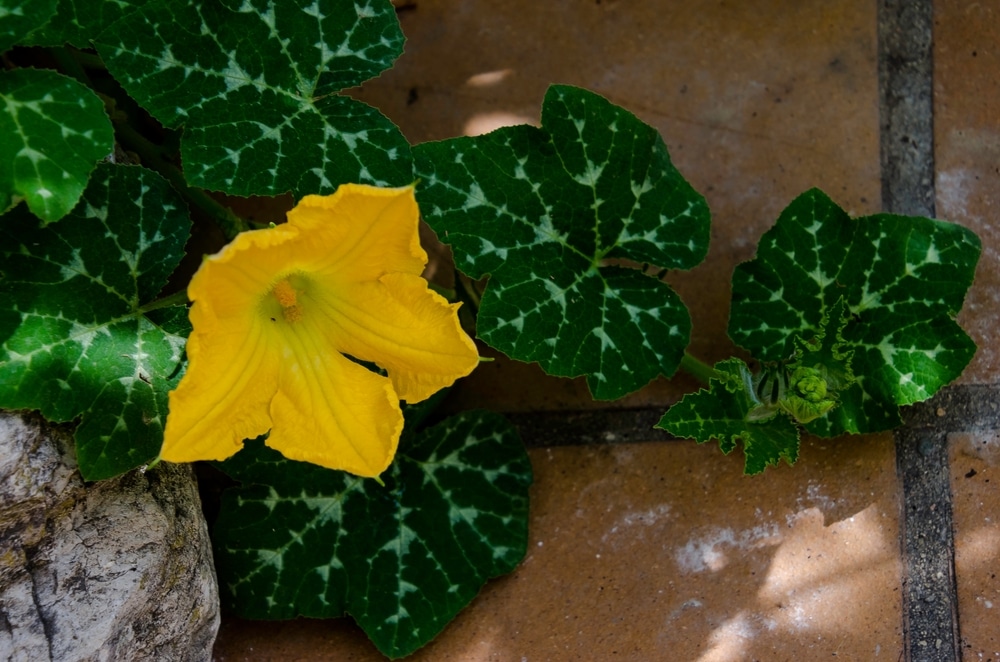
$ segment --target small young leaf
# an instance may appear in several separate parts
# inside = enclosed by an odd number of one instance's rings
[[[0,218],[0,407],[38,409],[51,421],[68,421],[82,415],[76,438],[80,471],[87,480],[112,477],[149,461],[159,453],[167,410],[167,394],[180,377],[182,349],[189,329],[184,305],[144,313],[141,307],[154,299],[181,258],[189,230],[186,207],[166,181],[153,173],[139,168],[102,164],[96,171],[80,203],[62,223],[42,228],[23,206]]]
[[[19,69],[0,72],[0,99],[3,103],[0,119],[0,212],[5,211],[24,198],[30,210],[46,223],[60,219],[76,205],[98,160],[111,153],[113,146],[113,131],[102,102],[92,91],[73,80],[52,71],[31,69]]]
[[[487,579],[510,571],[521,561],[527,546],[527,512],[531,467],[518,435],[504,418],[487,412],[465,412],[415,435],[405,432],[398,456],[385,478],[385,485],[314,465],[287,460],[258,440],[247,443],[245,449],[219,466],[244,485],[224,492],[220,515],[214,530],[217,568],[224,601],[246,618],[280,619],[298,616],[328,618],[351,614],[383,653],[393,658],[407,655],[432,639],[475,596]]]
[[[48,22],[56,10],[57,0],[5,0],[0,8],[0,51],[4,51],[23,40],[30,34]]]
[[[563,376],[586,375],[591,392],[599,399],[615,399],[641,387],[660,374],[673,375],[689,341],[690,321],[686,308],[669,285],[632,267],[645,263],[660,268],[692,268],[704,258],[708,245],[709,213],[704,199],[677,172],[658,133],[633,115],[591,92],[567,86],[552,86],[547,93],[542,110],[542,127],[520,126],[503,128],[484,136],[421,144],[414,148],[416,168],[422,183],[416,191],[425,218],[443,241],[452,245],[458,267],[475,279],[490,275],[477,320],[479,337],[517,360],[539,362],[547,373]]]
[[[248,1],[223,3],[216,0],[154,0],[128,14],[96,38],[97,48],[110,70],[130,95],[167,127],[185,126],[181,147],[185,175],[189,184],[236,195],[317,194],[332,193],[340,183],[353,182],[395,187],[412,183],[412,162],[408,143],[396,127],[377,110],[336,92],[361,83],[389,67],[402,51],[403,38],[392,4],[387,0],[331,0],[323,3]]]
[[[975,234],[959,225],[925,218],[881,214],[852,219],[821,191],[811,189],[792,202],[761,240],[756,258],[737,267],[733,277],[733,302],[728,334],[761,361],[791,361],[799,343],[818,334],[830,309],[843,299],[847,308],[842,329],[833,331],[839,339],[829,350],[849,357],[855,383],[841,394],[841,404],[828,416],[809,425],[811,431],[832,434],[843,432],[871,432],[888,429],[899,423],[897,407],[927,399],[962,372],[975,351],[975,344],[954,320],[971,285],[981,246]]]
[[[710,380],[709,388],[687,395],[667,411],[656,426],[678,437],[695,439],[700,444],[716,438],[723,452],[728,454],[735,448],[737,441],[741,441],[744,449],[746,474],[760,473],[768,466],[776,466],[781,458],[792,465],[798,457],[799,441],[798,428],[792,420],[782,413],[758,420],[750,420],[751,413],[762,405],[754,396],[753,379],[747,366],[741,359],[733,358],[714,365],[718,376]]]

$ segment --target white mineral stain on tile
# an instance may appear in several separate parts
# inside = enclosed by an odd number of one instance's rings
[[[639,511],[629,511],[617,518],[612,526],[602,537],[602,542],[607,542],[615,535],[627,535],[630,540],[635,540],[637,536],[641,538],[641,531],[638,535],[633,529],[638,526],[648,528],[657,525],[663,526],[665,520],[671,516],[671,508],[669,504],[661,504],[648,509]]]
[[[698,573],[706,571],[716,572],[725,568],[729,561],[729,555],[734,552],[740,552],[776,544],[780,541],[778,524],[773,522],[738,531],[731,528],[713,528],[709,533],[690,539],[675,551],[674,557],[678,567],[683,573]]]
[[[811,481],[807,484],[805,496],[798,496],[795,503],[803,509],[810,508],[817,508],[825,512],[833,509],[836,504],[834,500],[826,494],[822,485]],[[794,518],[795,514],[790,514],[789,519]],[[788,521],[789,525],[792,522]]]

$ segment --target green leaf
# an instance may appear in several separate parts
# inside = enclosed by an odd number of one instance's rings
[[[91,46],[90,42],[105,29],[134,9],[145,4],[150,0],[57,0],[56,16],[21,42],[26,45],[49,46],[61,46],[68,43],[82,49]]]
[[[244,485],[224,492],[214,537],[220,586],[226,602],[244,618],[283,619],[300,615],[324,619],[350,613],[382,652],[391,657],[405,656],[431,640],[478,592],[486,579],[511,571],[525,555],[527,540],[528,488],[532,469],[518,435],[504,418],[487,412],[466,412],[414,435],[405,432],[398,456],[380,487],[376,482],[305,463],[287,460],[258,441],[247,442],[245,449],[219,466]]]
[[[34,31],[49,21],[56,10],[57,0],[4,0],[0,7],[0,51],[5,51],[24,39]]]
[[[113,131],[102,102],[92,91],[71,79],[51,71],[30,69],[0,71],[0,99],[4,103],[0,117],[0,210],[5,211],[25,198],[29,209],[45,222],[55,221],[66,215],[77,203],[98,160],[111,153],[113,146]]]
[[[185,126],[181,147],[186,180],[194,186],[240,195],[332,193],[340,183],[355,182],[395,187],[413,182],[409,145],[398,129],[375,109],[337,93],[340,89],[357,85],[387,69],[402,51],[403,37],[389,0],[331,0],[321,3],[310,0],[275,3],[265,0],[223,3],[218,0],[153,0],[118,21],[97,38],[97,47],[112,74],[135,99],[167,127]]]
[[[840,341],[830,350],[851,355],[850,366],[857,383],[841,394],[841,404],[829,416],[810,425],[810,431],[833,435],[842,432],[871,432],[893,428],[899,421],[897,406],[925,400],[959,375],[975,353],[975,344],[954,320],[971,285],[981,246],[975,234],[958,225],[926,218],[882,214],[852,219],[821,191],[811,190],[798,197],[781,215],[773,228],[762,237],[755,260],[737,266],[733,279],[733,303],[728,334],[761,361],[790,361],[800,340],[812,338],[819,331],[830,308],[843,298],[847,306]]]
[[[762,404],[754,397],[753,378],[746,364],[741,359],[733,358],[714,365],[718,376],[710,380],[709,388],[687,395],[667,411],[656,426],[678,437],[695,439],[700,444],[716,438],[723,453],[728,454],[735,448],[738,441],[743,443],[745,458],[745,474],[761,473],[767,466],[776,466],[781,458],[791,465],[798,457],[799,435],[797,426],[785,414],[777,414],[764,420],[754,421],[747,420],[751,413]]]
[[[144,313],[142,306],[153,301],[182,257],[190,226],[185,205],[163,178],[140,168],[102,164],[96,171],[79,205],[59,224],[41,228],[24,207],[18,207],[0,220],[0,407],[37,409],[51,421],[69,421],[82,416],[76,435],[78,459],[83,476],[89,481],[114,476],[151,460],[159,453],[167,410],[167,394],[180,378],[183,345],[189,329],[184,305]]]
[[[586,375],[591,392],[599,399],[615,399],[641,387],[657,376],[674,374],[689,340],[690,320],[687,310],[669,285],[632,267],[648,263],[660,269],[689,269],[700,262],[708,250],[709,214],[705,200],[678,174],[658,133],[633,115],[593,93],[573,87],[551,86],[542,108],[542,129],[529,126],[506,127],[484,136],[421,144],[414,148],[416,168],[422,183],[416,191],[425,218],[443,241],[452,245],[458,267],[473,278],[491,276],[478,313],[478,335],[489,344],[518,360],[539,362],[547,373],[563,376]]]

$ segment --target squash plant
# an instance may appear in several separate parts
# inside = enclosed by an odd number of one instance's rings
[[[817,189],[796,197],[761,240],[756,257],[735,270],[729,336],[755,359],[732,358],[709,367],[687,352],[692,324],[685,304],[661,277],[670,269],[692,269],[706,257],[710,225],[708,205],[673,166],[662,137],[627,111],[582,88],[553,85],[544,99],[540,126],[505,127],[489,134],[412,146],[380,111],[340,93],[388,69],[402,52],[403,35],[389,0],[7,0],[0,15],[0,49],[6,50],[0,89],[0,407],[39,410],[52,421],[74,421],[79,470],[88,481],[156,467],[170,411],[170,394],[185,376],[189,317],[184,284],[170,281],[184,257],[193,218],[212,221],[228,239],[255,227],[208,195],[328,195],[346,183],[415,188],[422,215],[452,252],[477,313],[478,339],[517,360],[538,362],[550,375],[584,376],[595,399],[613,400],[684,368],[707,383],[668,410],[658,425],[681,437],[718,440],[724,453],[742,445],[747,474],[797,457],[800,430],[823,436],[888,430],[900,424],[899,407],[929,398],[963,371],[976,348],[956,321],[981,250],[977,236],[961,226],[937,220],[880,214],[853,219]],[[394,464],[376,481],[283,457],[261,436],[218,465],[238,483],[224,494],[213,537],[223,602],[250,619],[353,616],[386,656],[403,657],[432,639],[489,578],[513,570],[526,551],[530,464],[513,427],[495,413],[467,412],[429,424],[436,397],[406,408]],[[297,299],[286,292],[277,297],[286,313]]]

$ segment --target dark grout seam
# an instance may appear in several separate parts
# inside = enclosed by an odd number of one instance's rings
[[[905,657],[911,662],[944,662],[962,659],[954,558],[955,553],[947,435],[933,405],[923,405],[908,412],[908,423],[895,434],[897,470],[902,489],[900,521],[903,562],[903,624]],[[880,154],[882,181],[882,207],[887,212],[934,217],[935,211],[933,132],[933,0],[878,0],[878,47],[880,110]],[[948,390],[948,398],[964,391]]]
[[[657,408],[598,409],[594,410],[512,413],[504,414],[517,429],[527,447],[547,447],[676,440],[665,431],[654,427],[666,410],[666,406]]]
[[[882,207],[887,212],[934,217],[935,195],[934,187],[933,116],[933,70],[932,47],[933,0],[878,0],[878,68],[880,103],[880,156],[882,179]]]

